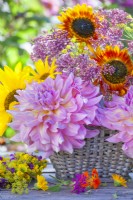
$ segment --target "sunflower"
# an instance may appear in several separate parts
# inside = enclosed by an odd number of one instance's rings
[[[114,186],[118,187],[116,186],[122,186],[127,187],[127,183],[126,185],[127,182],[123,177],[117,174],[112,174],[112,177],[114,181]]]
[[[105,83],[108,85],[110,91],[118,91],[119,93],[119,95],[123,96],[126,92],[127,90],[126,85],[125,87],[127,81],[127,77],[129,77],[132,75],[133,69],[133,64],[129,54],[126,48],[121,50],[118,46],[113,47],[109,46],[105,46],[107,47],[103,50],[99,47],[96,51],[94,56],[92,56],[92,60],[93,58],[96,62],[97,60],[98,65],[101,69],[101,77],[102,75],[101,88],[104,82]]]
[[[49,66],[48,62],[48,58],[47,56],[44,62],[41,60],[37,60],[39,61],[35,62],[36,71],[34,70],[31,71],[31,73],[33,76],[33,78],[32,79],[36,81],[40,82],[44,81],[47,77],[50,77],[54,79],[57,74],[61,74],[61,72],[55,72],[55,71],[57,67],[55,64],[56,60],[56,59],[53,60],[51,66]]]
[[[14,72],[12,69],[7,66],[4,67],[4,70],[0,69],[0,136],[2,136],[5,131],[7,127],[7,124],[11,121],[12,117],[7,111],[7,110],[11,110],[14,109],[14,105],[15,105],[18,103],[15,98],[16,90],[25,88],[26,84],[25,80],[29,82],[31,80],[29,76],[30,68],[31,67],[26,67],[23,69],[22,70],[22,65],[23,64],[19,63],[15,66]]]
[[[61,12],[61,15],[57,17],[62,23],[58,25],[59,28],[63,30],[67,31],[70,38],[74,37],[80,42],[84,42],[89,43],[89,39],[91,38],[96,39],[97,37],[96,30],[99,26],[98,21],[97,23],[96,16],[98,14],[94,14],[93,11],[92,7],[85,5],[87,4],[83,4],[81,5],[78,4],[72,8],[68,8],[65,12]]]

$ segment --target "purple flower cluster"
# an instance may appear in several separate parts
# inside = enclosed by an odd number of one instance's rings
[[[128,48],[132,55],[133,55],[133,41],[129,41],[128,44]]]
[[[127,7],[133,7],[133,1],[131,0],[110,0],[111,3],[116,3],[120,5],[120,6]]]
[[[5,188],[8,183],[8,181],[4,178],[0,178],[0,188]]]
[[[4,157],[0,156],[0,160],[3,160],[3,158]]]
[[[33,163],[30,163],[28,164],[30,169],[33,169],[34,167]]]
[[[99,30],[104,37],[99,39],[101,40],[97,44],[97,46],[116,45],[123,47],[123,43],[122,45],[121,39],[123,35],[123,29],[119,25],[123,24],[127,24],[133,20],[127,16],[129,14],[124,11],[119,9],[103,10],[102,9],[99,11],[99,15],[101,13],[105,18],[102,23],[104,24],[102,29]]]
[[[15,173],[15,169],[13,168],[8,168],[7,166],[7,171],[8,169],[11,173]]]
[[[74,74],[74,75],[79,76],[85,81],[89,82],[90,78],[90,73],[89,75],[88,71],[92,66],[96,66],[96,62],[94,60],[90,59],[89,59],[88,55],[84,54],[81,54],[77,56],[72,57],[70,54],[71,53],[65,53],[67,54],[62,54],[57,61],[57,63],[59,71],[61,71],[65,72],[69,74],[71,72],[75,73]]]
[[[17,159],[15,158],[15,154],[10,154],[10,161]]]
[[[67,32],[59,30],[55,30],[57,31],[53,31],[51,34],[47,34],[41,35],[34,39],[33,44],[33,53],[31,55],[32,60],[35,61],[40,60],[38,59],[44,60],[48,55],[51,60],[54,57],[58,57],[61,52],[66,46],[69,42],[71,40],[69,40]]]
[[[86,187],[84,187],[84,184],[86,184],[86,176],[83,175],[85,174],[76,174],[74,179],[72,181],[74,182],[73,187],[73,188],[72,192],[77,193],[77,194],[82,193],[86,191]]]

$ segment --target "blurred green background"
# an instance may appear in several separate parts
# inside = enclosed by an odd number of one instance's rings
[[[44,24],[49,22],[49,18],[45,17],[43,13],[44,13],[44,9],[40,2],[37,0],[3,0],[5,1],[0,1],[0,67],[4,66],[5,64],[11,67],[15,67],[14,66],[18,61],[22,61],[23,64],[26,64],[29,59],[29,55],[27,51],[30,46],[29,42],[36,36],[37,36],[41,29],[41,27],[45,26],[46,25]]]

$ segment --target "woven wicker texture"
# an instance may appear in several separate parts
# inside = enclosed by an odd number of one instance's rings
[[[63,152],[56,153],[50,157],[51,161],[56,171],[56,177],[62,179],[66,179],[73,178],[75,174],[81,173],[85,171],[91,171],[94,167],[98,170],[100,177],[110,177],[112,173],[116,173],[121,175],[123,176],[127,176],[130,171],[131,171],[133,160],[124,155],[122,150],[121,148],[122,144],[118,143],[119,144],[113,144],[106,141],[104,140],[116,132],[107,129],[101,128],[100,129],[100,134],[94,138],[88,139],[86,139],[86,145],[81,149],[75,149],[73,153],[71,154]]]

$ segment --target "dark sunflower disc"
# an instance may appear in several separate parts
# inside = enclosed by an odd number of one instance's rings
[[[120,61],[113,60],[115,61],[112,61],[106,64],[110,65],[108,66],[113,66],[115,70],[113,74],[110,74],[108,73],[102,75],[106,78],[105,79],[111,83],[115,84],[122,83],[124,82],[126,77],[128,74],[127,67]]]
[[[72,24],[72,28],[74,31],[75,32],[81,37],[85,38],[93,36],[95,31],[95,28],[92,22],[90,22],[92,21],[88,19],[84,19],[80,18],[81,19],[75,19]]]

